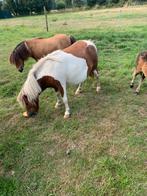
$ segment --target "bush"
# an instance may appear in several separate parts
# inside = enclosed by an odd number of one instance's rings
[[[56,7],[57,5],[57,9],[61,10],[59,9],[65,9],[65,3],[63,1],[59,1],[58,3],[57,1]]]

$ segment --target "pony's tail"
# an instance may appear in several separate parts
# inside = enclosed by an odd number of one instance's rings
[[[76,39],[71,35],[70,34],[70,38],[71,44],[72,44],[76,42]]]

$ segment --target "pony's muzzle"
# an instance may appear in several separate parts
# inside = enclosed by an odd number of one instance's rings
[[[18,71],[21,72],[23,71],[24,67],[22,64],[20,67],[19,65]]]
[[[28,115],[29,117],[33,117],[37,115],[37,112],[29,112]]]

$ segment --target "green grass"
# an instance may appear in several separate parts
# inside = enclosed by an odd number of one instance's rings
[[[147,102],[147,83],[144,82],[139,96],[134,95],[132,89],[128,88],[137,53],[146,49],[147,43],[147,7],[143,7],[123,8],[68,13],[52,14],[49,15],[49,33],[45,32],[44,21],[44,16],[25,17],[6,20],[0,20],[0,195],[5,196],[44,195],[73,195],[80,196],[111,195],[140,196],[147,194],[146,173],[147,162],[146,158]],[[99,94],[96,94],[93,79],[88,79],[83,86],[83,93],[77,97],[73,95],[76,87],[70,86],[68,90],[69,103],[72,110],[72,115],[70,119],[66,120],[63,119],[64,110],[63,106],[60,111],[54,109],[56,99],[54,91],[50,89],[45,91],[40,97],[40,110],[36,118],[24,119],[22,115],[22,110],[16,100],[18,94],[34,61],[30,59],[26,63],[25,69],[22,74],[17,71],[15,67],[8,62],[9,55],[13,48],[22,40],[34,37],[48,37],[56,33],[64,33],[71,34],[78,39],[89,39],[94,40],[99,51],[99,58],[100,80],[102,88]],[[65,21],[68,25],[63,25]]]

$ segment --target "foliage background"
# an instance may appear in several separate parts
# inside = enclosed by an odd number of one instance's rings
[[[105,6],[111,7],[113,6],[117,6],[130,5],[146,3],[147,1],[147,0],[2,0],[4,1],[0,1],[0,10],[7,10],[11,12],[13,16],[29,15],[34,14],[39,14],[43,12],[43,7],[45,6],[48,11],[56,9],[61,10],[66,8],[70,8],[83,7],[88,8],[96,6],[98,7]]]

